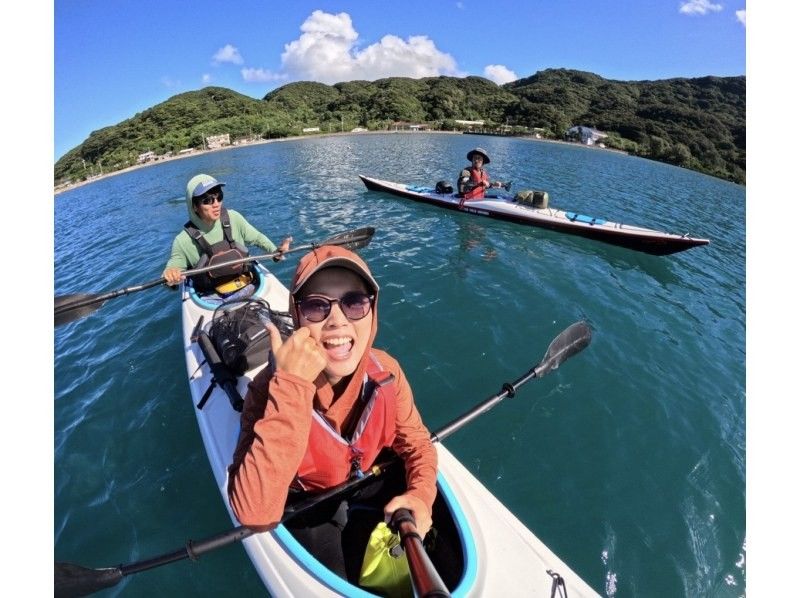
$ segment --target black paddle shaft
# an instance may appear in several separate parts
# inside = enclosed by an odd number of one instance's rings
[[[127,565],[120,566],[119,570],[123,576],[129,575],[188,558],[196,561],[201,555],[216,549],[242,540],[255,533],[252,529],[244,526],[238,526],[233,529],[195,543],[191,540],[187,541],[186,546],[173,552]]]
[[[189,539],[183,548],[153,558],[114,568],[91,569],[68,563],[56,562],[54,573],[54,598],[74,598],[88,595],[116,585],[126,576],[145,571],[181,560],[188,559],[197,560],[200,555],[243,539],[253,534],[255,530],[241,526],[196,543]]]
[[[87,316],[100,308],[102,304],[109,300],[125,295],[162,285],[167,281],[162,277],[153,281],[100,294],[71,294],[54,297],[54,326],[59,326]],[[374,227],[366,227],[342,233],[320,242],[303,245],[292,248],[284,252],[278,251],[268,254],[251,256],[191,270],[187,270],[182,273],[185,277],[189,277],[224,267],[263,260],[301,251],[317,248],[324,245],[339,245],[351,249],[357,249],[368,245],[375,232]]]
[[[417,530],[414,518],[409,510],[402,508],[397,510],[393,513],[390,523],[390,529],[399,533],[402,546],[405,551],[416,595],[422,598],[445,598],[451,595],[424,548],[422,539]]]
[[[432,434],[432,440],[435,442],[443,439],[460,429],[507,397],[513,398],[518,388],[530,380],[536,377],[540,378],[557,368],[567,359],[585,348],[591,342],[591,330],[585,322],[576,322],[560,333],[550,344],[541,362],[531,369],[525,374],[512,383],[504,382],[501,392],[489,398],[466,413]]]

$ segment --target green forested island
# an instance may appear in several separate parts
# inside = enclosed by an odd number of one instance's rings
[[[232,141],[287,137],[308,134],[302,130],[318,128],[319,134],[357,129],[392,130],[398,122],[420,124],[433,130],[458,130],[459,121],[483,121],[482,131],[519,135],[537,134],[546,139],[564,139],[568,129],[577,125],[595,128],[609,136],[602,140],[606,146],[744,184],[746,168],[745,77],[709,77],[627,82],[604,79],[592,73],[561,69],[549,69],[502,86],[480,77],[453,78],[444,76],[415,79],[395,77],[372,81],[353,81],[329,85],[312,82],[289,83],[257,100],[222,87],[208,87],[173,97],[118,124],[92,132],[85,141],[62,156],[54,166],[55,184],[82,181],[100,172],[111,172],[136,164],[140,154],[175,155],[189,148],[203,149],[206,137],[228,134]]]

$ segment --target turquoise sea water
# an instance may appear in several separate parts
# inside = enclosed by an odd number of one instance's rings
[[[548,546],[603,596],[742,596],[745,586],[745,189],[704,175],[612,152],[532,141],[462,135],[388,134],[296,140],[235,149],[166,163],[105,179],[55,196],[55,294],[106,291],[159,278],[173,238],[187,218],[183,190],[189,177],[204,171],[227,183],[225,201],[276,242],[291,233],[297,244],[320,240],[347,229],[370,225],[378,229],[370,246],[362,251],[382,287],[378,344],[399,359],[411,382],[420,411],[431,430],[438,429],[538,363],[552,338],[574,321],[585,318],[594,330],[593,342],[585,351],[446,440],[451,451]],[[93,567],[112,566],[160,554],[229,528],[230,522],[207,463],[185,380],[177,293],[159,287],[111,301],[90,317],[55,330],[55,447],[54,558]],[[476,144],[488,150],[492,177],[514,181],[514,189],[547,189],[553,206],[616,221],[712,239],[710,245],[665,257],[650,256],[563,234],[441,210],[365,189],[357,174],[423,185],[453,179]],[[182,562],[131,577],[105,595],[251,596],[265,592],[243,549],[237,545],[206,554],[198,563]],[[297,260],[290,258],[272,269],[287,284]]]

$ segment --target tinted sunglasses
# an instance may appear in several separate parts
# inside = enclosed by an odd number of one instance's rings
[[[369,295],[365,293],[356,291],[345,293],[341,298],[335,299],[319,296],[309,296],[299,300],[297,304],[300,314],[307,320],[314,323],[322,322],[329,316],[334,303],[338,303],[343,313],[349,320],[354,321],[362,319],[369,314],[375,295]]]
[[[223,200],[223,193],[221,189],[217,188],[208,191],[199,197],[198,200],[202,205],[212,205],[216,199],[221,204]]]

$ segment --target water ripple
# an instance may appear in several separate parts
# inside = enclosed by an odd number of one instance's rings
[[[163,163],[68,191],[55,197],[55,293],[103,292],[159,278],[173,238],[187,218],[182,192],[189,177],[204,171],[226,182],[226,202],[276,242],[291,233],[296,244],[319,241],[347,229],[370,225],[378,229],[370,245],[361,251],[382,287],[377,343],[401,361],[426,424],[435,431],[537,365],[551,340],[575,320],[587,320],[594,331],[592,345],[543,379],[536,380],[450,438],[446,444],[528,527],[598,591],[614,595],[739,595],[744,593],[745,372],[745,275],[744,188],[640,158],[572,146],[497,137],[386,134],[272,143]],[[177,546],[187,537],[215,533],[230,525],[204,453],[185,382],[177,294],[161,287],[111,300],[87,318],[56,329],[54,369],[55,551],[59,559],[99,564],[130,561]],[[492,157],[491,176],[514,181],[515,189],[546,189],[553,205],[622,222],[711,238],[710,246],[658,258],[548,231],[459,214],[365,190],[357,173],[425,185],[454,178],[474,145],[483,145]],[[216,595],[226,580],[237,579],[237,593],[256,596],[264,588],[242,551],[227,551],[188,574],[170,567],[127,580],[110,594]],[[296,262],[290,259],[274,266],[275,275],[288,282]],[[136,203],[118,201],[137,188]],[[94,240],[86,245],[88,218]]]

